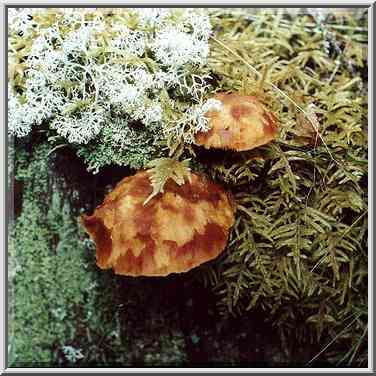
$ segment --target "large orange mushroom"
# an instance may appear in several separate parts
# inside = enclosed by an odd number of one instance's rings
[[[105,198],[103,204],[97,207],[92,216],[82,215],[81,222],[96,244],[97,265],[103,269],[113,268],[116,274],[135,276],[163,276],[173,273],[184,272],[218,256],[225,248],[230,228],[234,221],[234,208],[231,200],[223,189],[202,175],[191,173],[190,181],[178,186],[172,179],[167,180],[163,193],[158,194],[145,204],[145,201],[153,191],[148,171],[142,171],[133,176],[124,178]]]
[[[208,118],[210,129],[206,132],[199,132],[196,136],[196,143],[207,148],[214,148],[229,149],[237,151],[249,150],[267,143],[276,138],[278,129],[277,124],[277,120],[274,114],[267,110],[265,106],[254,96],[245,96],[234,93],[229,94],[225,93],[218,93],[212,98],[221,102],[223,106],[220,110],[209,110],[204,117]]]

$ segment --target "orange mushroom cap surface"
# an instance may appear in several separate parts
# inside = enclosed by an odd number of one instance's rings
[[[223,105],[221,110],[209,110],[204,117],[208,118],[210,129],[206,132],[198,132],[195,139],[197,144],[204,146],[206,148],[215,148],[230,149],[238,151],[249,150],[265,144],[276,138],[278,130],[277,124],[277,120],[274,114],[268,111],[262,103],[255,96],[244,96],[234,93],[230,94],[222,93],[218,93],[212,98],[220,101]]]
[[[191,172],[191,181],[179,186],[171,178],[166,182],[163,193],[157,195],[144,205],[145,199],[153,192],[148,171],[142,171],[133,176],[124,178],[105,198],[103,204],[97,207],[92,216],[81,215],[81,222],[90,236],[96,244],[97,265],[103,269],[113,268],[116,274],[135,276],[163,276],[173,273],[184,272],[218,256],[226,246],[229,230],[234,221],[234,208],[231,200],[223,189],[203,176]]]

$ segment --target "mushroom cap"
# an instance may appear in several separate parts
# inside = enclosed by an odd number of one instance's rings
[[[81,222],[90,236],[96,244],[97,265],[102,269],[113,268],[116,274],[135,276],[163,276],[173,273],[185,272],[201,264],[218,256],[226,246],[230,227],[234,221],[234,209],[232,201],[223,189],[203,176],[191,172],[191,181],[179,186],[171,178],[166,182],[163,193],[158,194],[144,206],[144,202],[151,193],[152,189],[148,171],[142,171],[133,176],[124,178],[105,198],[103,204],[97,207],[92,216],[81,215]]]
[[[213,148],[230,149],[238,151],[250,150],[267,143],[276,138],[278,130],[277,125],[277,120],[274,114],[268,111],[262,103],[255,96],[243,96],[236,93],[229,94],[223,93],[217,93],[213,98],[222,102],[223,106],[222,110],[210,110],[205,115],[209,121],[210,128],[208,132],[198,132],[195,139],[197,144],[204,146],[206,148]]]

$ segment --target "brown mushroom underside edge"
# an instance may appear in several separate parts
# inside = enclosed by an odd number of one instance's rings
[[[275,139],[278,131],[277,120],[274,114],[268,111],[262,103],[255,96],[244,96],[234,93],[230,94],[222,93],[218,93],[213,98],[222,102],[223,106],[221,110],[211,110],[205,115],[208,119],[210,128],[208,132],[199,132],[196,136],[196,143],[207,148],[214,148],[229,149],[239,151],[249,150],[265,144]]]
[[[156,196],[144,207],[143,203],[152,191],[148,172],[140,172],[135,175],[124,179],[106,197],[104,201],[91,216],[82,215],[81,222],[96,244],[97,265],[103,269],[113,268],[116,274],[135,276],[163,276],[173,273],[185,272],[218,256],[225,248],[230,228],[234,221],[234,209],[232,201],[223,189],[203,176],[191,173],[191,182],[178,186],[172,179],[168,180],[164,188],[164,193]]]

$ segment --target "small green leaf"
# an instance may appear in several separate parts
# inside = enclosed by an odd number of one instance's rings
[[[187,159],[181,162],[175,159],[171,158],[159,158],[150,162],[146,167],[151,167],[150,172],[150,179],[152,184],[153,190],[149,197],[145,200],[144,205],[145,205],[154,197],[158,194],[164,192],[164,186],[169,178],[173,179],[179,186],[183,185],[187,181],[191,182],[191,171],[189,167],[189,163],[190,159]]]

